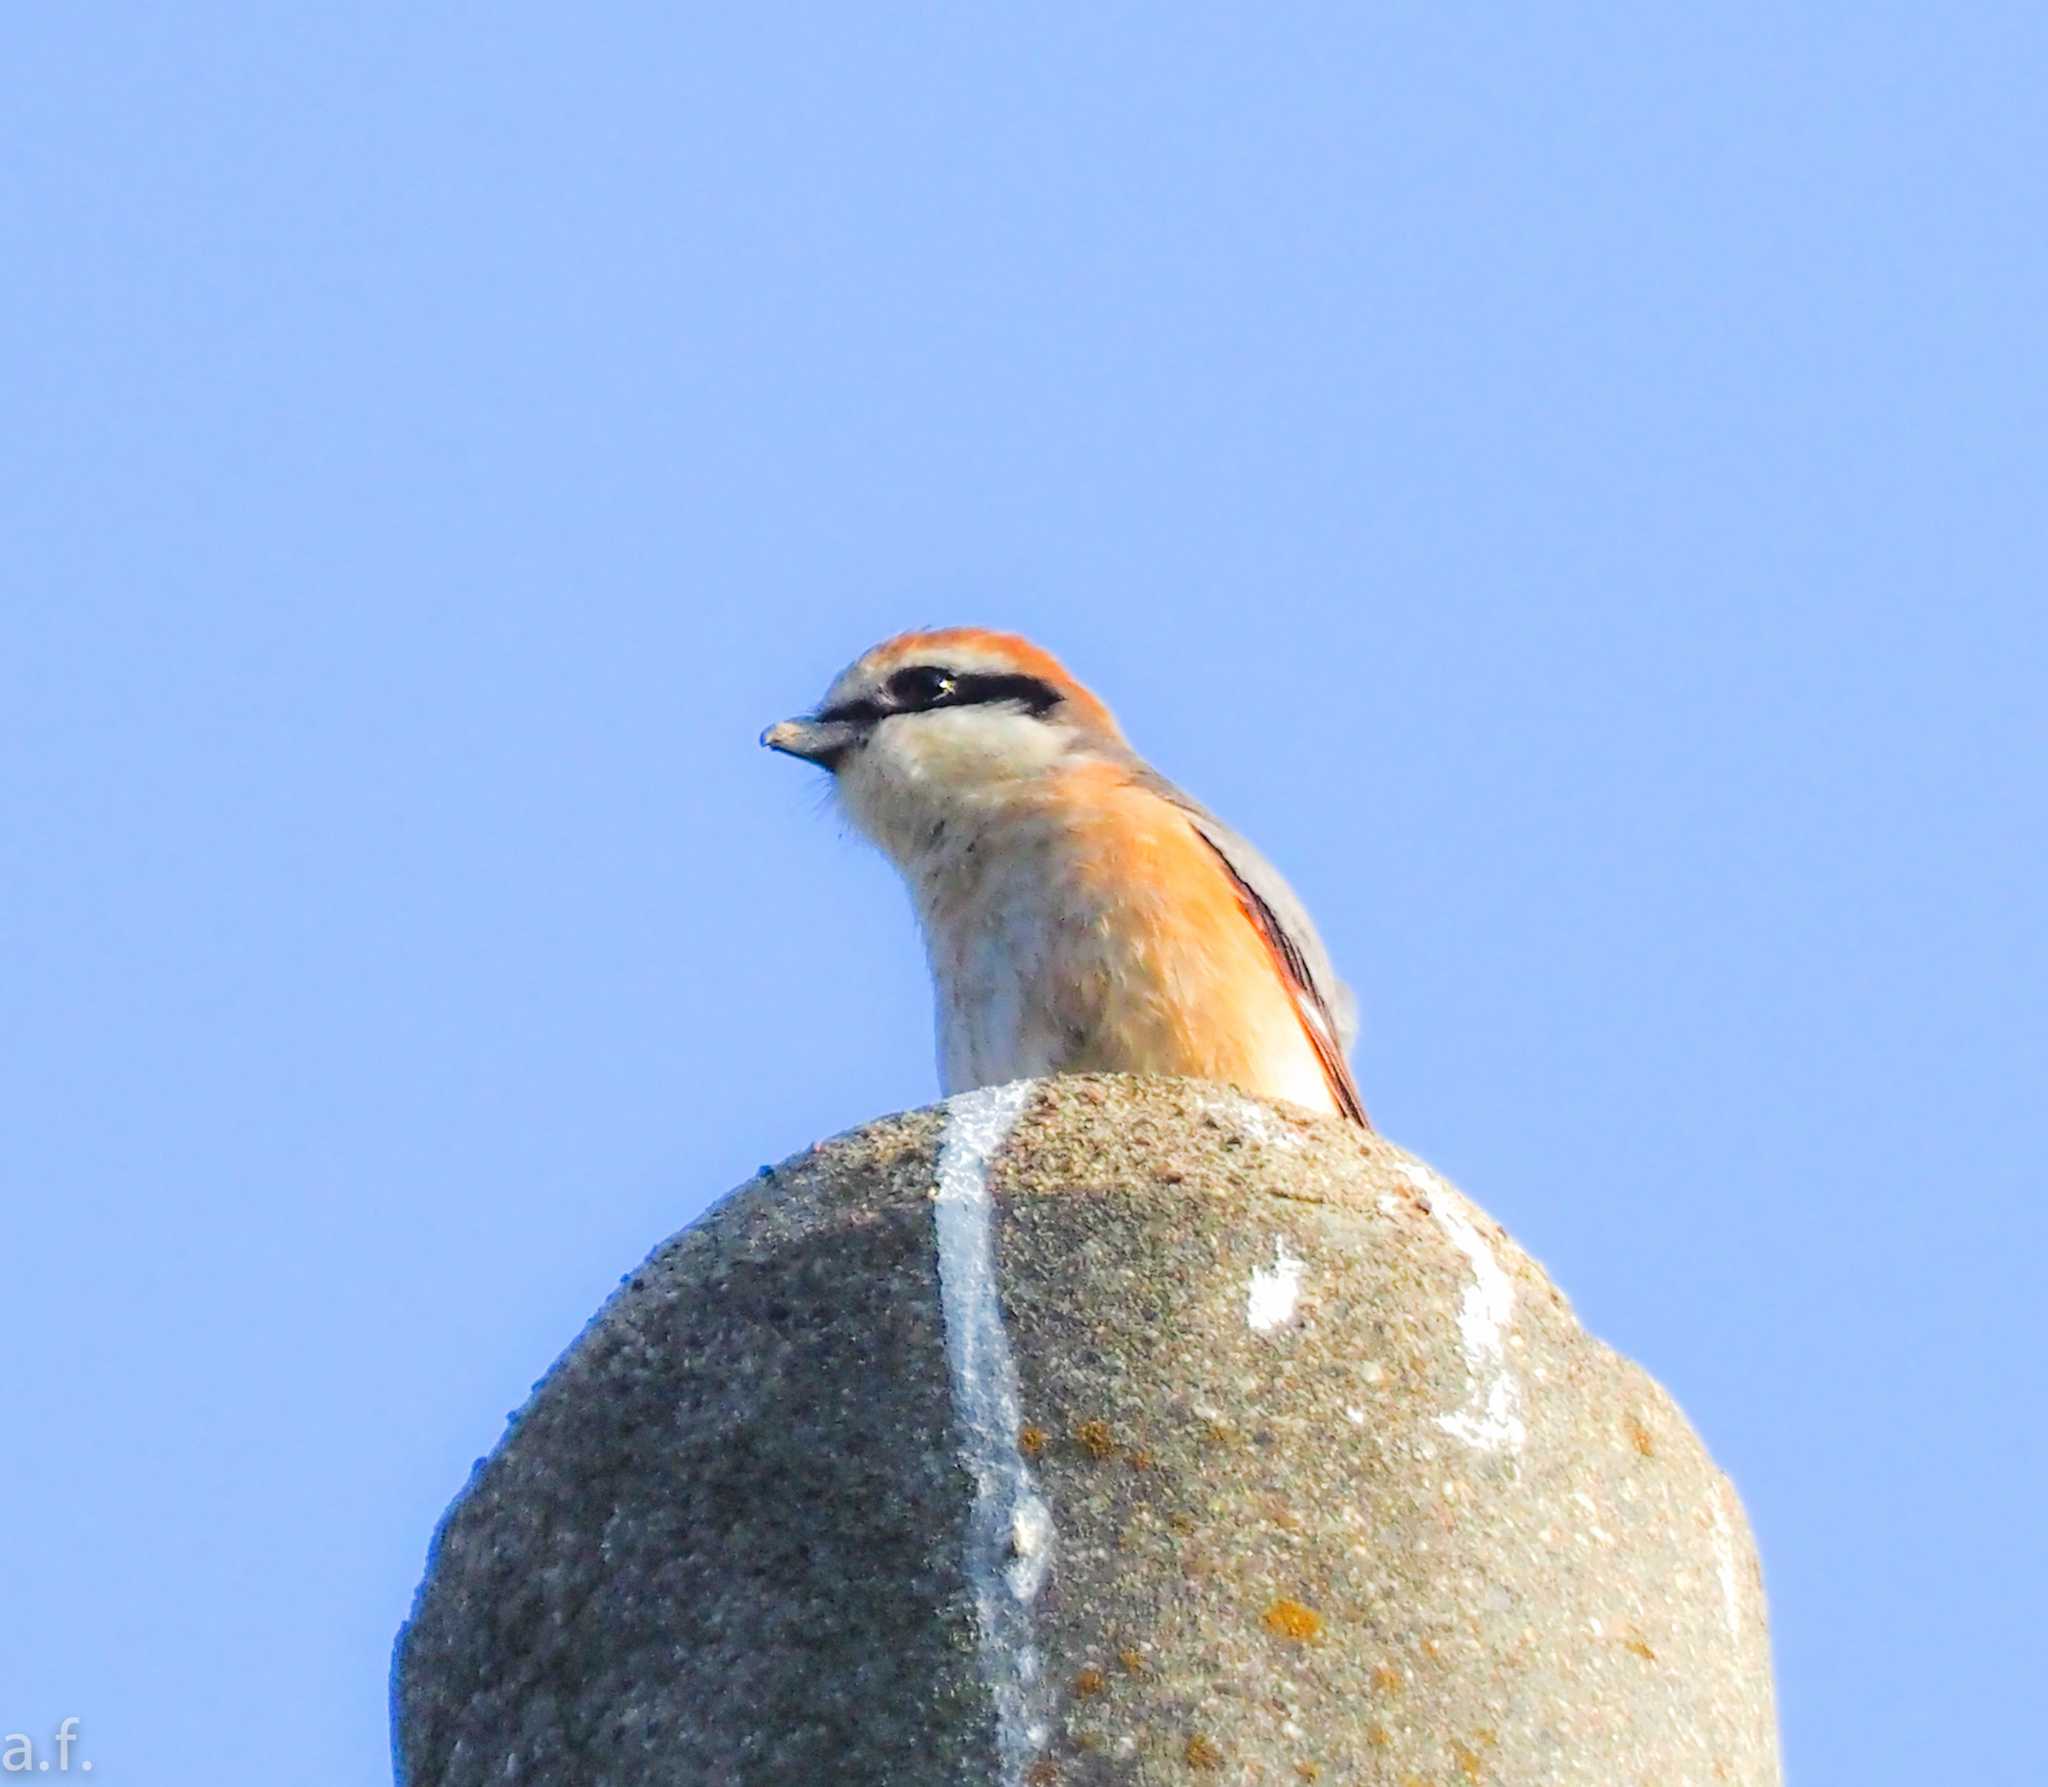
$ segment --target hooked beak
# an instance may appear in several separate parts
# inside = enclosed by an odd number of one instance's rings
[[[767,748],[811,762],[831,770],[859,739],[859,729],[845,721],[831,721],[808,718],[793,718],[776,723],[762,733],[760,743]]]

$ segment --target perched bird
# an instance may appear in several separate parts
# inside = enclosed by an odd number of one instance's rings
[[[1213,1080],[1370,1126],[1346,1060],[1356,1010],[1299,900],[1258,850],[1144,764],[1105,705],[1043,650],[1019,637],[971,627],[907,633],[872,648],[836,678],[815,713],[768,727],[761,743],[829,769],[850,818],[905,875],[921,922],[935,984],[940,1072],[947,1093],[1049,1074],[1097,1071],[1174,1074]]]

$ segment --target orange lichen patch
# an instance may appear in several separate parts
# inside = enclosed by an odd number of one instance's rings
[[[1143,1655],[1135,1648],[1127,1647],[1120,1650],[1118,1654],[1120,1663],[1127,1672],[1135,1675],[1145,1673],[1147,1666]]]
[[[1098,1419],[1081,1422],[1075,1429],[1074,1436],[1077,1441],[1090,1456],[1099,1460],[1108,1458],[1116,1449],[1114,1437],[1107,1423]]]
[[[1141,1471],[1153,1469],[1156,1461],[1151,1453],[1144,1449],[1136,1449],[1125,1453],[1126,1462],[1132,1469]]]
[[[1387,1727],[1382,1724],[1375,1724],[1368,1728],[1368,1741],[1376,1747],[1391,1747],[1392,1737]]]
[[[1313,1761],[1305,1760],[1296,1763],[1294,1772],[1303,1781],[1312,1783],[1320,1780],[1323,1772],[1320,1764]]]
[[[1091,1666],[1083,1669],[1076,1674],[1073,1682],[1074,1692],[1083,1697],[1093,1697],[1103,1692],[1108,1680],[1102,1671]]]
[[[1371,1677],[1374,1688],[1385,1694],[1394,1694],[1400,1692],[1404,1684],[1401,1672],[1388,1664],[1382,1663],[1374,1667]]]
[[[1055,1787],[1058,1780],[1058,1772],[1056,1767],[1051,1761],[1042,1759],[1030,1765],[1024,1776],[1027,1787]]]
[[[1655,1451],[1653,1436],[1645,1424],[1632,1414],[1625,1418],[1625,1431],[1635,1451],[1645,1457],[1653,1456]]]
[[[1625,1649],[1647,1661],[1656,1661],[1656,1652],[1639,1632],[1632,1630],[1620,1640]]]
[[[1460,1772],[1469,1780],[1477,1781],[1481,1777],[1482,1759],[1477,1750],[1451,1738],[1450,1747]]]
[[[1263,1624],[1277,1635],[1299,1642],[1311,1642],[1321,1640],[1326,1622],[1317,1611],[1298,1601],[1283,1597],[1274,1601],[1261,1616]]]
[[[1026,1425],[1019,1430],[1017,1441],[1020,1451],[1027,1457],[1036,1457],[1042,1453],[1050,1437],[1044,1428],[1034,1425]]]
[[[1223,1762],[1223,1753],[1217,1745],[1204,1735],[1198,1733],[1189,1737],[1184,1748],[1184,1758],[1191,1768],[1206,1770],[1217,1768]]]

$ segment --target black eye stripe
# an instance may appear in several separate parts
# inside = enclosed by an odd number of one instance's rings
[[[950,702],[961,705],[1006,702],[1019,704],[1035,717],[1041,716],[1060,704],[1063,698],[1059,690],[1038,678],[1023,674],[986,673],[959,675]]]
[[[880,719],[888,710],[871,699],[859,699],[820,709],[816,718],[825,722],[849,722],[857,724],[870,724]]]
[[[1020,673],[955,672],[938,665],[910,666],[891,675],[881,698],[863,697],[822,709],[818,716],[823,721],[870,725],[892,714],[918,713],[944,707],[1009,703],[1017,704],[1033,717],[1041,717],[1060,704],[1064,696],[1048,682]]]

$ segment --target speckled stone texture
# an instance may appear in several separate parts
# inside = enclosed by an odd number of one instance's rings
[[[1019,1401],[1015,1445],[1050,1516],[1051,1571],[1005,1626],[998,1658],[968,1535],[973,1498],[942,1314],[932,1203],[946,1107],[886,1119],[820,1146],[742,1188],[647,1261],[565,1356],[448,1514],[393,1672],[399,1775],[413,1787],[495,1784],[997,1784],[1415,1783],[1762,1784],[1780,1780],[1765,1615],[1755,1555],[1739,1503],[1663,1390],[1581,1330],[1560,1293],[1484,1214],[1395,1146],[1348,1128],[1190,1082],[1097,1077],[1037,1085],[992,1167],[992,1243]],[[1023,1649],[1034,1712],[1000,1716],[992,1690]]]

